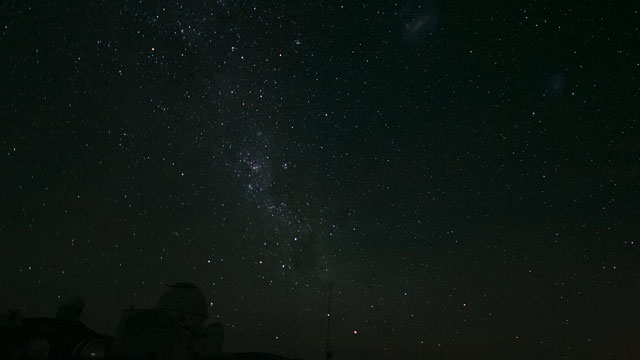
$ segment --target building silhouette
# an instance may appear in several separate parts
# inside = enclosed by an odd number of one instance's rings
[[[79,319],[85,304],[82,298],[73,298],[59,307],[55,318],[23,318],[19,310],[10,310],[0,321],[0,359],[15,360],[265,360],[288,360],[287,358],[267,353],[223,353],[224,327],[217,323],[207,323],[208,318],[206,297],[195,284],[179,282],[173,285],[161,296],[154,308],[144,309],[127,309],[123,311],[114,337],[98,333],[86,327]]]

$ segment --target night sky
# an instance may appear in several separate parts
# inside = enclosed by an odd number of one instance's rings
[[[152,307],[168,285],[178,281],[195,282],[210,300],[210,319],[225,325],[225,351],[261,351],[316,360],[324,357],[329,287],[332,283],[331,346],[335,360],[354,358],[391,359],[635,358],[640,352],[640,119],[640,6],[633,2],[500,1],[468,3],[457,1],[340,2],[336,1],[7,1],[0,6],[0,309],[21,308],[26,316],[53,316],[58,305],[75,295],[87,301],[81,320],[97,331],[113,334],[122,309]]]

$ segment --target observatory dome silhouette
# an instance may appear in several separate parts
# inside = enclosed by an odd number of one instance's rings
[[[155,307],[157,309],[164,309],[171,310],[204,318],[208,318],[207,309],[207,304],[205,296],[195,284],[179,282],[173,285],[169,285],[170,289],[161,296]]]
[[[154,308],[150,309],[133,309],[123,310],[114,341],[109,353],[109,360],[142,360],[146,359],[169,360],[201,360],[218,358],[222,352],[222,344],[224,337],[224,328],[219,324],[210,324],[205,328],[208,310],[206,298],[200,289],[195,284],[179,282],[173,285],[169,285],[169,289],[160,297]]]

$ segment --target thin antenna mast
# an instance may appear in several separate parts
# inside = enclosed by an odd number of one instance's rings
[[[332,289],[332,282],[330,282],[329,285],[328,299],[327,310],[327,320],[326,341],[326,346],[325,350],[326,360],[327,360],[331,359],[333,355],[331,351],[330,350],[330,329],[331,311]]]

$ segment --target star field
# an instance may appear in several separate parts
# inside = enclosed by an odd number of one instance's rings
[[[87,304],[81,320],[96,331],[113,334],[122,309],[153,306],[168,284],[180,281],[196,282],[210,301],[209,317],[225,326],[225,351],[261,351],[307,359],[324,358],[327,317],[331,318],[331,348],[335,359],[633,358],[638,352],[640,241],[639,50],[639,7],[630,3],[575,4],[540,2],[473,5],[439,1],[362,2],[142,1],[7,2],[0,13],[0,64],[2,68],[0,99],[0,308],[21,308],[27,316],[52,316],[57,306],[72,296],[83,296]],[[327,314],[328,290],[332,288],[331,313]]]

